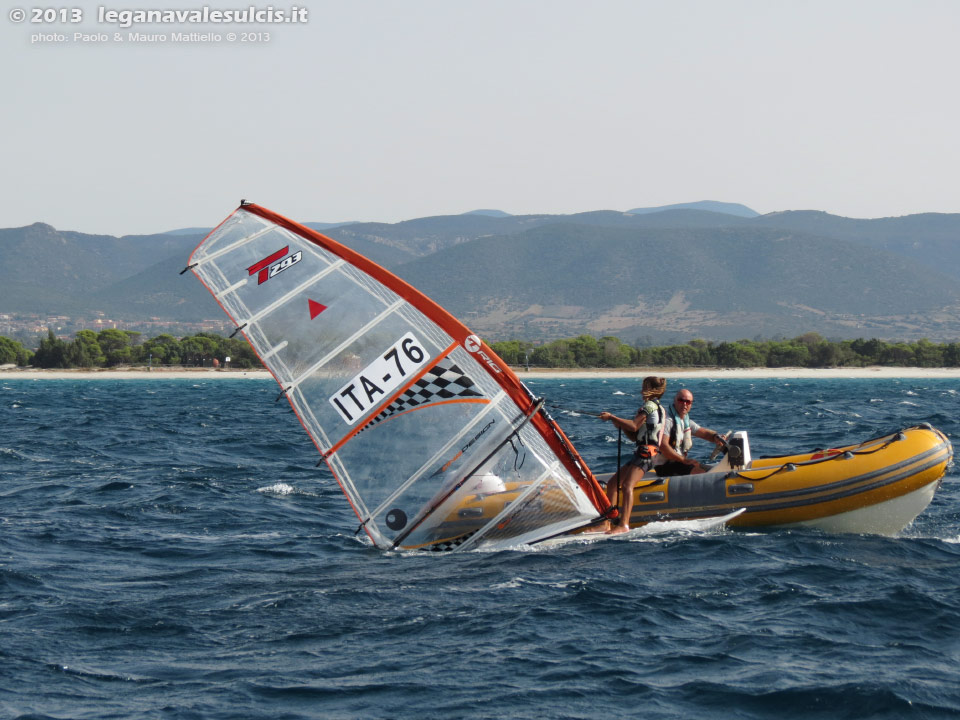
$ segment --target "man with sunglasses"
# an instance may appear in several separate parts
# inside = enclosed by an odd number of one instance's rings
[[[686,456],[692,445],[693,436],[710,441],[722,447],[725,441],[717,432],[700,426],[690,419],[688,415],[693,402],[693,393],[687,389],[681,389],[677,394],[667,413],[659,452],[654,461],[654,470],[658,476],[673,476],[704,473],[706,469],[697,461]]]

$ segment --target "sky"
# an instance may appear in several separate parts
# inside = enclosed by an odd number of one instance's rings
[[[45,222],[59,229],[111,235],[142,234],[217,224],[245,198],[301,222],[397,221],[485,208],[520,214],[620,210],[702,200],[742,203],[759,212],[812,209],[850,217],[885,217],[924,212],[960,212],[960,93],[956,91],[960,54],[960,1],[937,0],[327,0],[296,5],[292,0],[209,0],[210,10],[306,8],[298,23],[204,24],[187,20],[120,28],[119,10],[196,10],[202,3],[130,0],[73,2],[83,21],[31,22],[49,5],[12,0],[0,18],[0,228]],[[220,40],[176,43],[174,33],[217,33]],[[130,40],[129,33],[166,36],[152,41]]]

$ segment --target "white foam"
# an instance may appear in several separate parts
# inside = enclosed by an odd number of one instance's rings
[[[272,485],[263,487],[257,489],[257,492],[274,494],[279,495],[287,495],[294,494],[298,492],[296,488],[286,483],[276,483]]]

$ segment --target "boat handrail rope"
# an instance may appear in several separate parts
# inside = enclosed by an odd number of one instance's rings
[[[907,439],[902,430],[891,435],[887,441],[878,447],[870,450],[855,450],[839,451],[825,455],[819,458],[793,463],[784,463],[767,475],[758,478],[745,475],[738,471],[733,471],[725,475],[727,479],[737,478],[749,480],[753,482],[759,482],[767,479],[782,472],[794,472],[798,466],[808,466],[840,459],[848,460],[860,455],[870,455],[885,449],[895,442]],[[859,446],[869,443],[874,441],[867,441]]]

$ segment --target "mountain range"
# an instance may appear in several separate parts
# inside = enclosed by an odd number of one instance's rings
[[[566,215],[514,215],[491,209],[391,223],[307,223],[408,280],[487,338],[551,339],[579,334],[615,335],[626,341],[673,342],[699,337],[716,340],[819,332],[828,337],[953,340],[960,336],[960,214],[924,214],[866,220],[841,217],[818,211],[791,211],[759,215],[743,204],[704,202],[627,211],[596,211]],[[223,318],[221,309],[193,277],[178,274],[207,228],[188,228],[152,235],[113,237],[58,230],[38,222],[28,227],[0,230],[0,313],[82,316],[98,311],[123,322],[156,318],[181,323]]]

